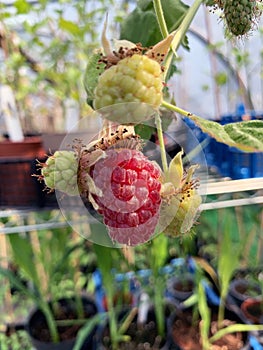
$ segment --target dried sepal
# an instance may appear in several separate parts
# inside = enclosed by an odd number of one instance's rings
[[[146,52],[146,56],[155,60],[161,64],[165,58],[168,53],[175,34],[175,32],[174,32],[170,34],[165,38],[161,41],[156,44],[150,49]]]
[[[104,52],[105,55],[111,55],[112,53],[111,45],[110,44],[109,40],[108,40],[106,35],[107,29],[108,19],[108,15],[106,15],[106,18],[104,22],[102,34],[101,41],[102,41],[102,45]]]
[[[114,47],[115,51],[119,51],[120,49],[124,47],[128,49],[134,49],[136,46],[136,44],[132,42],[127,40],[123,40],[113,39]]]
[[[105,70],[116,64],[121,60],[125,58],[133,56],[135,54],[144,55],[156,61],[161,65],[170,50],[171,44],[174,38],[175,32],[170,33],[168,36],[156,44],[152,47],[143,47],[141,43],[134,43],[130,41],[126,40],[113,40],[114,44],[114,48],[112,48],[110,42],[107,38],[106,34],[107,28],[107,17],[104,23],[101,40],[104,54],[101,57],[98,63],[105,63]]]

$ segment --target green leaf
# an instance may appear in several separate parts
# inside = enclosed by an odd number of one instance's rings
[[[35,266],[34,262],[32,260],[34,255],[30,240],[28,238],[24,238],[22,237],[18,234],[11,234],[13,235],[9,235],[9,240],[12,250],[13,256],[15,263],[20,267],[18,268],[23,269],[23,270],[27,277],[38,287],[39,285],[39,280]]]
[[[220,242],[220,246],[218,260],[218,273],[220,281],[221,298],[225,298],[226,294],[228,290],[229,284],[235,270],[239,266],[240,258],[240,247],[234,245],[234,243],[231,238],[231,233],[234,231],[236,224],[231,214],[225,211],[224,219],[224,223],[222,229],[222,236]],[[233,255],[233,249],[236,252]]]
[[[245,121],[247,122],[242,122],[227,124],[224,127],[226,131],[230,136],[237,144],[241,144],[249,147],[251,146],[253,147],[257,150],[259,150],[263,151],[263,121]]]
[[[78,25],[72,21],[66,20],[62,18],[60,18],[59,21],[59,27],[64,30],[73,35],[77,35],[81,33],[81,31]]]
[[[198,287],[198,305],[199,311],[202,321],[200,330],[201,334],[202,340],[204,343],[204,348],[208,348],[209,343],[208,339],[210,328],[211,315],[211,311],[208,306],[207,303],[205,292],[204,288],[201,282],[199,282]]]
[[[247,121],[235,123],[231,123],[224,125],[218,123],[213,121],[207,120],[197,116],[189,114],[188,117],[195,122],[198,127],[205,133],[216,139],[217,141],[239,149],[245,151],[250,152],[263,151],[263,121]]]
[[[150,46],[156,43],[161,40],[161,33],[158,27],[158,22],[157,24],[156,18],[153,11],[149,11],[143,12],[138,6],[126,19],[122,24],[120,38],[128,40],[135,42],[140,42],[144,46]]]
[[[138,3],[138,7],[142,8],[141,9],[145,11],[146,10],[150,10],[152,7],[152,0],[139,0]]]
[[[144,140],[149,140],[151,137],[156,131],[154,127],[144,124],[137,124],[135,127],[135,131],[137,135],[138,135]]]
[[[26,296],[27,296],[32,299],[36,302],[38,301],[38,298],[36,294],[34,294],[34,292],[28,288],[21,282],[20,278],[15,275],[11,270],[7,269],[5,269],[0,266],[0,275],[1,275],[9,280],[10,284]]]
[[[31,7],[29,3],[25,0],[18,0],[14,2],[13,5],[16,9],[17,10],[17,14],[27,14],[30,10]]]
[[[168,239],[165,235],[161,234],[160,234],[152,240],[152,262],[155,274],[156,275],[158,275],[159,269],[163,266],[164,266],[166,259],[167,261],[168,250],[167,252],[168,243]]]
[[[99,76],[102,72],[104,70],[105,64],[102,63],[98,64],[98,60],[100,59],[101,55],[99,52],[94,52],[90,57],[87,63],[86,70],[84,76],[84,86],[89,100],[93,100],[94,96],[94,91],[97,85]]]
[[[79,350],[81,349],[83,344],[93,329],[106,319],[106,314],[103,314],[99,313],[101,314],[97,314],[90,319],[89,319],[85,325],[81,327],[80,331],[78,333],[75,345],[74,344],[73,350]]]
[[[123,22],[121,28],[121,33],[120,35],[121,39],[126,39],[136,43],[139,42],[144,46],[148,47],[153,45],[157,43],[163,39],[161,34],[154,10],[153,3],[151,0],[143,0],[138,2],[138,5],[133,12],[130,13]],[[169,33],[177,29],[186,13],[188,8],[189,7],[179,0],[161,0],[165,19]]]
[[[113,255],[113,249],[111,248],[96,244],[92,244],[97,257],[97,263],[102,275],[103,281],[104,285],[105,284],[107,291],[108,289],[112,290],[113,286],[113,279],[112,275],[111,270],[113,267],[113,258],[112,253]]]
[[[223,72],[221,72],[217,73],[214,77],[215,81],[217,85],[221,86],[225,85],[228,81],[228,76],[227,74]]]
[[[212,343],[218,340],[228,334],[231,334],[241,332],[253,332],[262,331],[263,329],[263,325],[253,324],[234,324],[230,325],[217,331],[209,340],[210,340],[210,343]]]

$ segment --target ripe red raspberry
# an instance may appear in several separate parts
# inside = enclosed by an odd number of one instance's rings
[[[159,217],[161,198],[160,194],[161,186],[160,178],[161,174],[161,170],[157,164],[149,160],[140,151],[132,149],[108,149],[106,152],[106,158],[100,159],[95,165],[91,174],[95,184],[102,192],[102,196],[95,196],[95,200],[99,207],[98,212],[102,214],[110,236],[112,240],[118,243],[132,246],[144,243],[150,239],[154,233]]]

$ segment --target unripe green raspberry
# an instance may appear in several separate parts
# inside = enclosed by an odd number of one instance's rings
[[[237,36],[241,36],[247,34],[252,28],[257,18],[258,14],[257,0],[224,0],[223,10],[226,23],[227,29],[232,35]]]
[[[44,164],[41,170],[41,174],[47,187],[51,189],[59,190],[70,195],[74,195],[78,194],[77,176],[78,166],[78,162],[76,158],[75,153],[70,151],[55,151],[54,155],[50,156]]]
[[[144,55],[135,54],[133,55],[122,59],[116,64],[105,70],[99,78],[95,93],[94,107],[97,109],[118,104],[124,104],[123,118],[127,113],[127,105],[131,102],[138,103],[138,105],[143,103],[149,105],[154,108],[158,108],[162,101],[162,93],[163,85],[161,76],[162,72],[160,64],[156,61]],[[139,110],[128,117],[134,120],[126,120],[125,122],[135,122],[142,119],[142,111]],[[119,114],[121,106],[118,106],[117,109]],[[145,118],[149,117],[147,112]],[[138,118],[135,113],[140,114]],[[134,109],[134,105],[131,110],[130,113]],[[123,122],[122,120],[117,120],[119,122]],[[116,120],[114,116],[112,120]]]

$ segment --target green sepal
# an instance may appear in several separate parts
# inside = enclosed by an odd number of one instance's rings
[[[87,64],[84,76],[84,85],[87,95],[89,105],[94,98],[94,91],[97,85],[99,76],[103,72],[105,68],[105,64],[104,63],[100,63],[98,62],[101,57],[101,52],[94,52],[90,57],[87,63]]]
[[[167,181],[172,183],[173,184],[175,188],[179,188],[183,177],[183,172],[184,172],[183,168],[183,164],[182,160],[183,150],[181,150],[181,151],[177,153],[173,159],[171,161],[169,165],[167,177]]]

